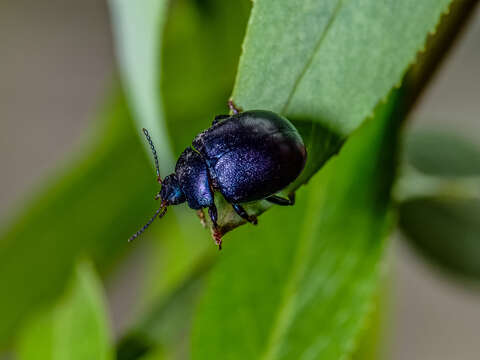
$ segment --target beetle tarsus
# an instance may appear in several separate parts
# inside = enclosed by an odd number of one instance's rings
[[[236,106],[234,102],[230,99],[228,102],[228,105],[229,109],[234,113],[232,114],[237,114],[243,111],[242,110],[242,109]]]
[[[218,228],[213,228],[212,231],[212,236],[214,240],[216,245],[218,246],[218,248],[219,252],[222,248],[222,235]]]
[[[238,204],[232,204],[232,206],[236,213],[242,218],[248,222],[254,224],[252,225],[257,225],[258,223],[256,216],[250,216],[242,206]]]

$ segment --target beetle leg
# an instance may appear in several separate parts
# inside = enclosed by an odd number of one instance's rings
[[[212,236],[215,241],[215,243],[220,251],[222,248],[222,235],[218,228],[217,220],[218,220],[217,208],[216,208],[215,204],[212,204],[208,209],[209,215],[212,221],[213,225],[212,232]]]
[[[222,248],[222,236],[221,232],[217,229],[212,229],[212,236],[214,240],[216,245],[218,246],[218,250],[221,250]]]
[[[237,107],[233,101],[233,100],[230,99],[228,102],[228,105],[229,109],[234,113],[232,114],[237,114],[243,111],[242,110],[242,109]]]
[[[212,126],[216,124],[222,120],[226,119],[230,117],[230,115],[216,115],[212,123]]]
[[[295,195],[296,194],[292,193],[288,195],[288,199],[287,199],[274,195],[271,196],[266,198],[266,200],[274,204],[283,206],[287,206],[294,205],[295,203]]]
[[[208,212],[212,222],[215,229],[218,228],[217,219],[218,221],[218,216],[217,209],[215,205],[216,204],[212,204],[212,205],[208,207]]]
[[[232,206],[235,211],[240,217],[249,222],[253,224],[253,225],[257,225],[257,218],[254,216],[249,216],[248,214],[242,206],[238,204],[232,204]]]

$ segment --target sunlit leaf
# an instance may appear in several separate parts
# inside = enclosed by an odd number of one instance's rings
[[[378,102],[385,98],[390,89],[400,82],[407,68],[415,59],[417,52],[423,48],[427,35],[434,30],[442,12],[446,11],[450,0],[400,1],[353,0],[349,1],[327,0],[304,0],[300,1],[256,0],[254,4],[245,40],[236,83],[232,96],[238,105],[247,109],[262,108],[285,114],[288,118],[314,121],[342,136],[347,136],[369,116]]]

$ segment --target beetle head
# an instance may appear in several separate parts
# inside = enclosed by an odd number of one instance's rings
[[[161,190],[159,194],[156,198],[161,198],[162,202],[166,205],[176,205],[182,203],[186,201],[185,195],[181,188],[177,177],[174,173],[165,177],[162,181],[162,186]]]

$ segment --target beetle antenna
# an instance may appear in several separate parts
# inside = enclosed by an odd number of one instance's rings
[[[165,214],[167,210],[167,205],[163,202],[162,205],[159,209],[157,209],[155,213],[149,221],[139,230],[128,239],[128,243],[132,241],[144,232],[158,216],[158,218],[162,218]]]
[[[161,185],[162,181],[160,176],[159,163],[157,153],[152,140],[148,132],[144,127],[142,130],[145,135],[146,139],[149,144],[154,158],[156,171],[157,179],[157,180]]]

